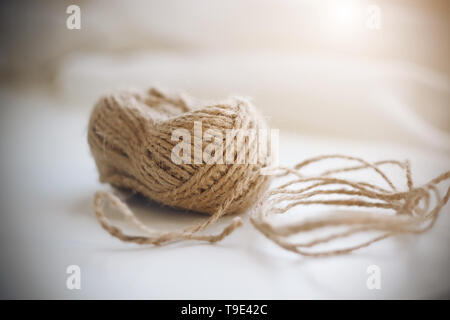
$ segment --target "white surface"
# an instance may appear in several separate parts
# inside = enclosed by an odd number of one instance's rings
[[[46,96],[3,94],[1,125],[1,179],[2,183],[1,248],[0,276],[2,297],[17,298],[201,298],[209,299],[270,298],[274,299],[327,298],[417,298],[438,297],[450,293],[449,269],[450,220],[448,204],[444,209],[434,228],[422,236],[390,239],[347,256],[318,259],[309,259],[287,252],[268,241],[248,223],[222,242],[214,245],[197,242],[186,242],[160,247],[143,247],[123,243],[104,232],[93,217],[92,197],[95,190],[108,188],[98,183],[96,169],[86,142],[86,129],[89,110],[76,111],[61,107],[57,100],[49,100]],[[327,140],[291,135],[282,132],[280,149],[282,164],[289,165],[313,155],[338,152],[364,157],[371,160],[387,158],[411,159],[416,183],[423,183],[448,169],[449,156],[393,145],[367,144],[341,140]],[[140,202],[138,212],[140,217],[156,226],[169,226],[176,227],[190,223],[192,216]],[[73,264],[80,265],[82,274],[82,289],[70,291],[66,287],[66,267]],[[370,291],[366,286],[366,268],[373,264],[380,266],[382,274],[382,289]],[[195,216],[196,222],[202,216]]]

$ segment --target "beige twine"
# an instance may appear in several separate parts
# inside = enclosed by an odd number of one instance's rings
[[[104,97],[96,105],[91,115],[88,132],[88,141],[99,171],[101,181],[120,189],[127,189],[165,205],[201,212],[211,215],[205,221],[180,231],[164,231],[152,229],[140,222],[126,204],[111,192],[99,191],[94,195],[94,207],[96,216],[102,227],[113,236],[127,242],[158,245],[181,240],[199,240],[218,242],[242,225],[242,219],[237,217],[217,235],[207,235],[198,233],[226,214],[239,213],[251,209],[250,219],[253,225],[269,239],[285,249],[307,256],[322,256],[348,253],[393,235],[422,233],[433,226],[441,209],[448,202],[450,187],[442,198],[437,185],[450,178],[450,172],[446,172],[423,186],[414,188],[409,163],[391,160],[370,163],[358,158],[338,155],[321,156],[303,161],[293,168],[276,167],[273,176],[262,175],[261,170],[269,167],[269,159],[260,157],[255,141],[246,141],[236,136],[234,159],[246,159],[246,164],[193,164],[175,164],[171,159],[171,151],[177,142],[170,140],[173,130],[181,128],[189,130],[193,136],[197,135],[193,127],[194,121],[201,121],[204,130],[211,128],[218,130],[241,129],[267,129],[265,122],[248,100],[236,98],[219,103],[193,107],[192,98],[178,94],[168,94],[153,87],[145,92],[124,91]],[[391,211],[393,215],[357,211],[335,214],[302,222],[277,225],[271,221],[271,215],[285,213],[295,206],[318,205],[371,208]],[[148,235],[132,237],[111,224],[105,215],[103,207],[105,201],[110,202],[134,225]],[[308,249],[356,234],[370,231],[382,232],[380,236],[348,248],[325,251],[312,251]],[[328,170],[312,177],[303,175],[300,171],[307,166],[327,159],[340,159],[357,163],[351,166]],[[370,169],[384,181],[389,189],[366,182],[339,178],[339,174]],[[318,238],[308,242],[299,243],[293,239],[297,235],[328,227],[348,227],[345,231]],[[382,170],[384,165],[395,165],[404,171],[407,191],[399,191]],[[283,177],[290,180],[278,187],[268,190],[272,177]]]

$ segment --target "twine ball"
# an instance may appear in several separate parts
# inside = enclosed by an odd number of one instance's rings
[[[172,141],[172,132],[177,129],[187,129],[194,136],[194,121],[201,122],[203,132],[208,129],[219,130],[225,138],[225,131],[233,129],[267,129],[267,124],[250,102],[244,99],[234,98],[218,103],[193,102],[194,98],[178,94],[168,94],[155,88],[144,91],[121,91],[102,97],[95,106],[91,114],[88,129],[88,142],[98,170],[101,182],[109,184],[116,188],[130,190],[164,205],[210,214],[221,211],[225,214],[242,212],[251,207],[268,186],[269,178],[260,174],[260,169],[268,165],[269,159],[259,157],[257,163],[252,162],[225,164],[186,163],[176,164],[171,160],[171,152],[178,141]],[[250,143],[243,149],[238,144],[234,146],[236,158],[243,151],[248,160],[258,155],[257,143]],[[224,160],[226,150],[229,146],[224,142]],[[194,138],[191,143],[194,149]]]

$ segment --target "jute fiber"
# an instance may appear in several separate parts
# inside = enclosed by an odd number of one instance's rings
[[[126,189],[168,206],[201,212],[210,215],[204,222],[179,231],[155,230],[139,221],[125,202],[111,192],[99,191],[94,195],[94,208],[96,216],[102,227],[113,236],[127,242],[158,245],[181,240],[202,240],[212,242],[221,240],[243,224],[242,219],[238,215],[218,234],[211,235],[200,232],[225,214],[249,212],[251,223],[269,239],[285,249],[307,256],[322,256],[347,253],[393,235],[422,233],[433,226],[442,208],[448,202],[450,187],[442,197],[438,187],[450,178],[450,172],[446,172],[421,187],[414,187],[409,163],[392,160],[388,160],[371,163],[359,158],[340,155],[327,155],[305,160],[292,168],[270,168],[270,159],[261,157],[255,141],[236,139],[237,144],[225,146],[223,152],[232,147],[235,160],[246,159],[232,164],[175,164],[170,155],[177,142],[172,140],[172,131],[182,128],[188,130],[195,138],[194,122],[202,122],[203,130],[212,129],[222,131],[235,129],[267,129],[267,124],[251,103],[245,99],[235,98],[216,103],[203,103],[183,94],[167,93],[155,88],[144,91],[121,91],[101,98],[92,112],[88,130],[88,142],[99,172],[101,182],[107,183],[118,189]],[[340,212],[304,221],[280,225],[272,222],[273,215],[283,214],[295,207],[309,205],[352,208],[351,212]],[[109,221],[104,212],[105,201],[111,203],[134,225],[144,232],[145,236],[128,235]],[[313,250],[324,244],[360,233],[373,232],[379,233],[374,238],[343,248],[324,250]],[[313,176],[302,174],[304,167],[330,159],[341,159],[350,163],[346,166],[328,169]],[[371,169],[387,186],[380,186],[370,182],[341,178],[339,174]],[[294,236],[329,227],[345,227],[345,231],[316,237],[308,242],[298,242]],[[404,172],[406,190],[399,190],[384,172],[384,166],[396,166]],[[273,178],[288,180],[282,185],[268,189]],[[373,212],[364,211],[357,208],[370,208]],[[273,175],[267,175],[267,168],[273,171]]]

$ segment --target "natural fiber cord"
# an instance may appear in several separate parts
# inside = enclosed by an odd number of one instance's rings
[[[261,157],[255,141],[238,139],[233,154],[235,160],[248,159],[243,163],[222,164],[188,163],[175,164],[170,155],[176,144],[171,138],[173,131],[180,128],[187,130],[195,137],[194,122],[200,122],[204,129],[225,130],[249,130],[265,130],[268,126],[248,100],[236,98],[213,104],[197,103],[195,109],[192,98],[178,94],[168,94],[154,87],[144,92],[122,91],[102,98],[95,107],[91,115],[88,132],[88,141],[99,171],[101,181],[120,189],[126,189],[166,205],[205,213],[211,216],[203,222],[177,232],[152,229],[140,222],[124,202],[110,192],[100,191],[95,194],[94,201],[95,214],[103,228],[115,237],[127,242],[156,245],[182,240],[199,240],[218,242],[242,225],[242,219],[237,217],[218,235],[205,235],[200,232],[225,214],[249,211],[251,223],[268,238],[285,249],[308,256],[320,256],[347,253],[393,235],[424,232],[433,226],[441,209],[448,202],[450,187],[442,198],[437,186],[450,178],[450,172],[445,173],[421,187],[414,187],[409,162],[385,161],[370,163],[358,158],[338,155],[321,156],[303,161],[293,168],[271,167],[270,157]],[[369,208],[393,212],[393,215],[357,211],[335,214],[302,222],[278,226],[271,221],[271,214],[283,214],[295,206],[318,205]],[[105,215],[103,207],[105,201],[110,202],[134,225],[147,236],[130,236],[111,224]],[[311,251],[314,247],[356,234],[370,231],[376,231],[382,234],[370,240],[347,248],[332,249],[328,251]],[[325,171],[314,176],[304,176],[301,171],[308,165],[335,158],[355,163],[350,166]],[[389,188],[362,181],[356,181],[340,178],[340,174],[362,170],[371,170],[379,176]],[[297,235],[329,227],[347,227],[344,231],[299,244],[293,239]],[[399,191],[381,169],[385,165],[395,165],[404,171],[407,191]],[[272,179],[291,179],[279,187],[267,190]],[[223,153],[233,146],[226,144]]]

